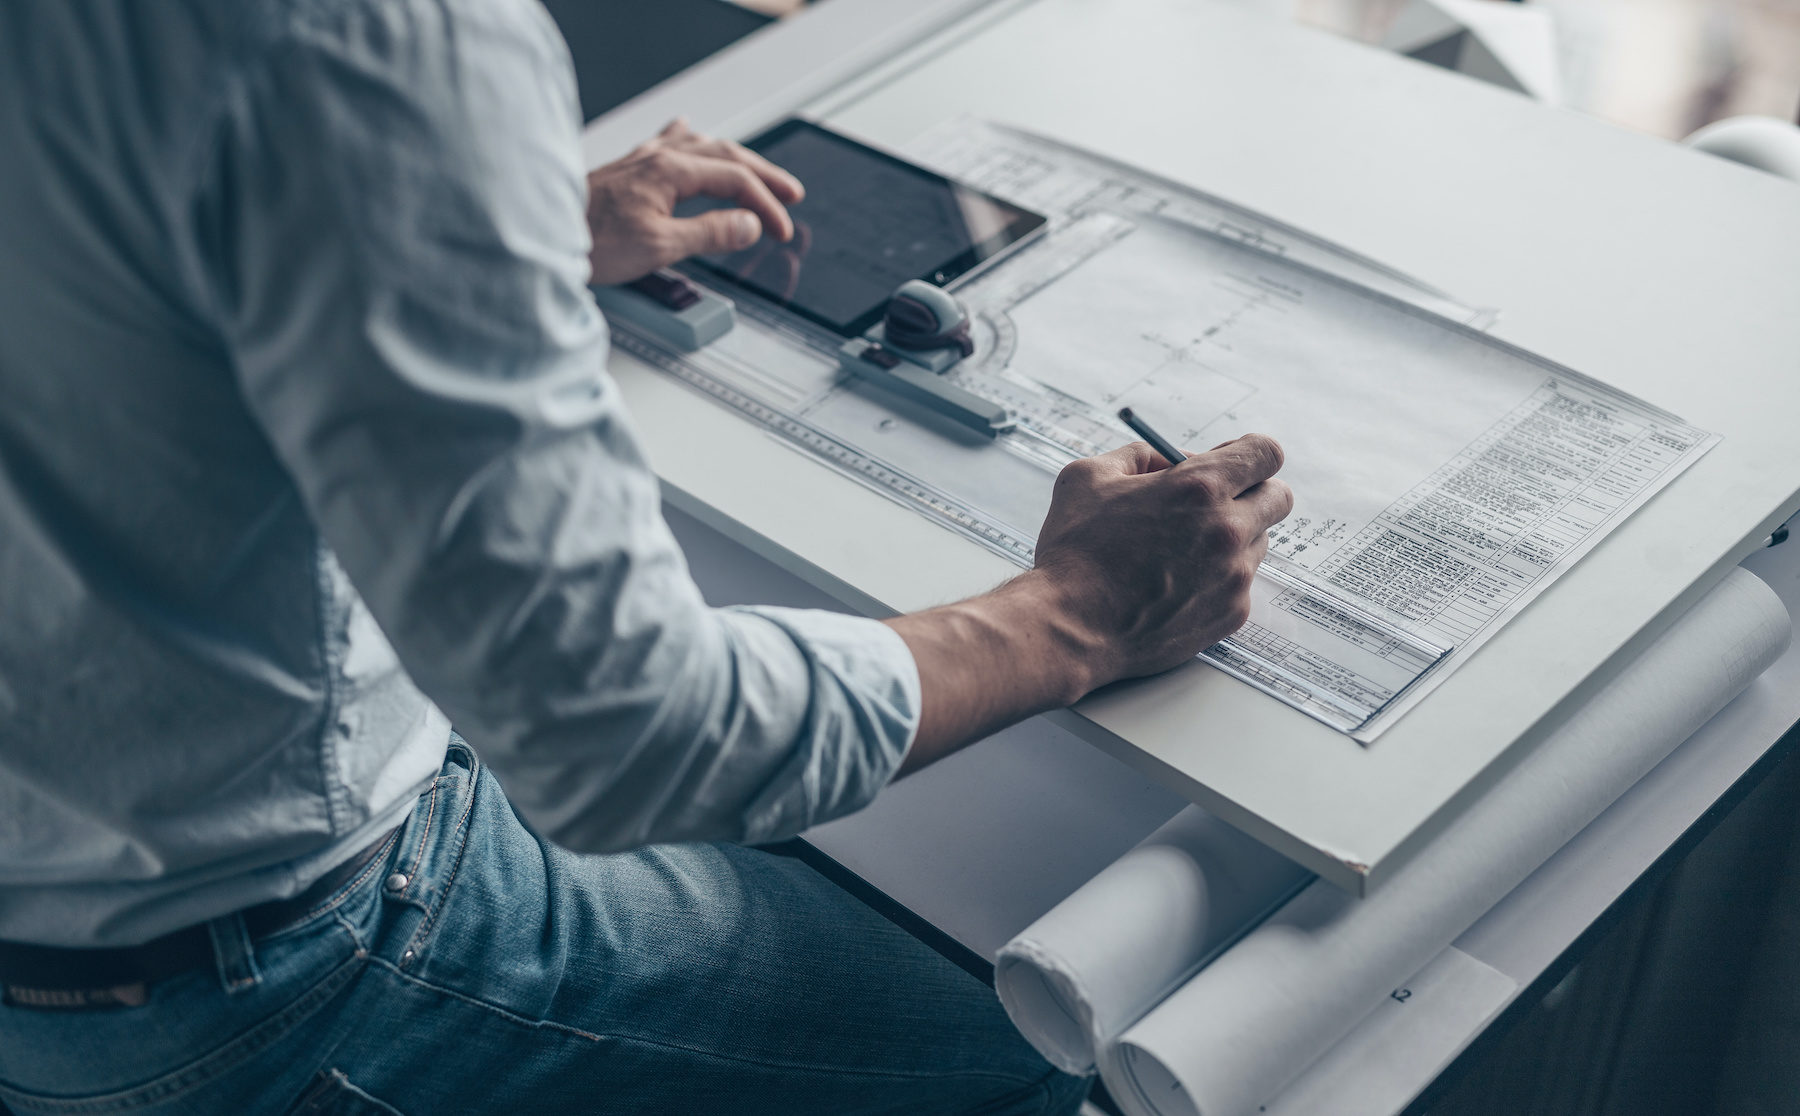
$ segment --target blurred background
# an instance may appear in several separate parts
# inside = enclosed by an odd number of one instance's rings
[[[1756,113],[1794,122],[1800,114],[1800,0],[1529,0],[1530,4],[1548,13],[1554,23],[1565,105],[1625,127],[1673,139],[1724,117]],[[1235,0],[1284,12],[1299,22],[1369,43],[1380,43],[1407,0]],[[802,9],[807,0],[738,0],[742,5],[777,17]]]

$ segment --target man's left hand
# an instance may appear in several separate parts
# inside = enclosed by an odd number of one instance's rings
[[[592,237],[590,256],[593,283],[603,285],[626,282],[689,256],[740,250],[755,244],[766,231],[782,243],[791,239],[795,228],[785,206],[798,203],[805,193],[797,178],[739,144],[695,133],[679,118],[625,157],[588,173],[588,220]],[[711,210],[686,219],[672,214],[679,201],[699,194],[737,202],[737,207]]]

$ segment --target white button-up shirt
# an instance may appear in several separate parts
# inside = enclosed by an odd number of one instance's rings
[[[892,776],[916,728],[919,681],[905,645],[884,625],[825,613],[707,608],[661,518],[658,492],[605,367],[608,331],[589,294],[579,111],[566,47],[536,0],[11,0],[0,7],[0,939],[66,945],[125,945],[299,889],[401,818],[439,767],[452,723],[495,769],[521,813],[552,839],[589,851],[688,839],[773,839],[860,807]]]

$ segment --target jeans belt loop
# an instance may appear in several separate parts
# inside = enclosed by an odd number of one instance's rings
[[[212,942],[219,976],[227,994],[234,995],[250,990],[260,983],[260,973],[256,965],[254,949],[249,931],[242,912],[235,912],[208,922],[208,929]]]

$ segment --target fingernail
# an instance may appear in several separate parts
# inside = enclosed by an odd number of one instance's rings
[[[755,214],[747,211],[743,211],[735,215],[733,224],[736,237],[739,244],[746,247],[756,242],[762,234],[761,222]]]

